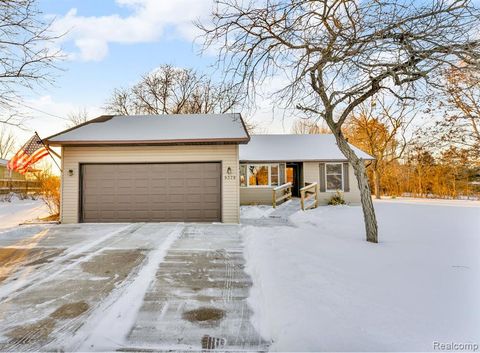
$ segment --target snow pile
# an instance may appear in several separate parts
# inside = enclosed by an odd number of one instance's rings
[[[40,199],[34,200],[29,199],[21,200],[15,196],[11,200],[11,202],[5,201],[0,202],[0,229],[10,228],[16,226],[20,223],[31,220],[37,219],[41,217],[45,217],[49,215],[48,209],[44,202]]]
[[[266,218],[275,210],[272,206],[264,205],[260,205],[256,206],[241,206],[240,209],[240,217],[246,219],[255,219]]]
[[[299,227],[258,228],[250,226],[244,228],[247,264],[247,270],[253,279],[254,285],[251,292],[250,303],[254,311],[254,325],[264,337],[273,341],[271,349],[279,351],[360,351],[364,350],[385,351],[397,350],[432,351],[434,342],[480,342],[480,202],[459,201],[454,205],[429,201],[406,204],[392,201],[375,203],[380,231],[380,244],[372,244],[365,242],[361,207],[321,207],[315,210],[295,213],[290,219]]]

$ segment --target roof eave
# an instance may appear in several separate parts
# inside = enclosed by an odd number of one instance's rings
[[[191,145],[214,144],[245,144],[249,142],[250,138],[248,135],[248,137],[238,138],[219,138],[197,139],[186,139],[164,140],[93,140],[89,141],[81,140],[70,140],[58,141],[45,139],[44,141],[47,145],[55,147],[59,146],[115,146],[119,145],[126,146],[135,146],[182,145]]]
[[[320,158],[310,159],[312,158],[304,159],[300,158],[294,159],[244,159],[240,158],[239,161],[241,163],[265,163],[274,162],[278,163],[283,162],[347,162],[349,161],[345,158]],[[365,161],[374,160],[374,158],[360,158]]]

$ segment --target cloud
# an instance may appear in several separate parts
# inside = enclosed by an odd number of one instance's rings
[[[79,51],[72,57],[86,61],[100,61],[108,55],[109,44],[113,43],[128,44],[156,42],[165,36],[166,31],[191,42],[199,33],[193,23],[196,19],[206,18],[212,6],[212,0],[174,0],[116,0],[117,5],[129,9],[131,14],[125,16],[121,16],[115,13],[104,16],[81,16],[75,8],[68,11],[64,16],[58,17],[54,23],[53,30],[59,33],[67,33],[62,39],[63,42],[73,42]]]

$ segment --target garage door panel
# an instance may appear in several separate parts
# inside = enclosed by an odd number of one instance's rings
[[[149,188],[147,187],[134,187],[133,190],[134,195],[137,196],[141,196],[144,202],[145,202],[145,196],[149,195]]]
[[[200,194],[195,195],[193,194],[187,194],[186,196],[186,200],[187,204],[197,203],[201,203],[202,201],[202,195]]]
[[[187,179],[186,182],[186,187],[190,187],[195,188],[201,187],[203,183],[201,178],[193,178],[191,179]]]
[[[158,178],[156,179],[151,179],[150,181],[150,185],[153,189],[153,190],[157,191],[159,188],[166,189],[167,185],[167,180],[169,179],[163,178]]]
[[[82,218],[84,222],[119,222],[152,221],[156,222],[169,221],[221,221],[221,163],[172,163],[170,164],[134,164],[82,165]]]
[[[116,181],[116,186],[120,188],[130,187],[132,182],[130,179],[124,179],[118,178]],[[109,182],[108,180],[108,185],[112,186],[111,185],[115,183],[113,182],[115,181],[111,180]],[[102,181],[103,184],[106,184],[107,182],[104,182]]]
[[[215,221],[218,217],[218,210],[214,208],[210,208],[212,209],[206,209],[204,210],[204,214],[208,216],[208,217],[212,217],[215,218]]]
[[[207,194],[203,196],[203,199],[204,203],[208,205],[209,203],[216,204],[218,201],[216,196],[211,194]]]
[[[199,209],[194,209],[196,210],[186,210],[185,212],[187,217],[194,219],[201,219],[203,216],[203,211],[197,210]]]
[[[185,212],[182,208],[182,210],[171,210],[167,212],[167,219],[174,221],[179,221],[185,219]]]
[[[168,179],[167,184],[169,188],[181,188],[185,186],[185,181],[182,179],[178,179],[181,177],[177,177],[174,179]]]
[[[151,185],[151,188],[149,194],[152,202],[153,201],[157,201],[162,199],[168,192],[168,188],[164,187],[165,186],[157,187],[155,185]]]

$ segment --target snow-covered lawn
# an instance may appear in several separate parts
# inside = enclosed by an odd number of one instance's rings
[[[271,228],[247,226],[243,229],[248,272],[254,279],[249,301],[254,311],[254,325],[264,337],[273,341],[271,349],[279,351],[410,351],[432,351],[434,342],[480,343],[480,201],[457,201],[411,200],[388,200],[375,202],[380,232],[380,244],[370,244],[365,241],[361,208],[352,206],[324,207],[305,212],[296,212],[290,219],[297,227],[280,226]]]
[[[20,223],[36,219],[41,217],[45,217],[49,215],[48,208],[42,200],[33,200],[29,199],[21,200],[14,196],[10,202],[4,201],[0,201],[0,229],[10,228],[16,226]]]
[[[242,208],[243,225],[171,223],[36,225],[12,227],[19,222],[37,217],[33,211],[42,206],[40,202],[17,200],[10,204],[0,203],[1,226],[11,228],[0,230],[0,351],[51,351],[180,350],[199,350],[203,334],[226,340],[225,350],[262,351],[267,348],[284,351],[350,351],[433,350],[434,342],[480,343],[480,202],[450,201],[385,200],[375,203],[380,227],[380,244],[370,244],[364,241],[361,207],[323,207],[306,212],[296,211],[300,205],[293,200],[274,210],[266,206]],[[219,309],[225,315],[210,325],[191,321],[183,314],[202,309]],[[293,212],[288,223],[282,217]],[[242,258],[242,238],[246,260]]]

